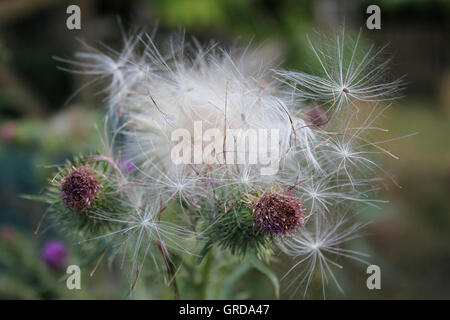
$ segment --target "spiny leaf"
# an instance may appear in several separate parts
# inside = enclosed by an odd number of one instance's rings
[[[100,256],[106,250],[108,250],[108,248],[111,244],[114,239],[114,237],[111,237],[110,239],[103,241],[103,243],[99,245],[94,252],[85,259],[79,264],[80,268],[81,268],[88,265],[89,264],[94,260]]]
[[[48,197],[43,195],[30,195],[24,194],[20,196],[21,198],[32,201],[45,203],[49,203],[52,201],[49,201]]]

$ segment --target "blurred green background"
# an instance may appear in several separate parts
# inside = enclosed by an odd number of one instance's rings
[[[304,1],[296,0],[159,0],[113,1],[2,0],[0,6],[0,298],[46,299],[75,298],[127,298],[128,278],[114,265],[101,264],[93,276],[82,277],[82,290],[67,291],[64,280],[64,271],[52,271],[41,260],[40,253],[47,240],[57,239],[68,244],[70,263],[79,264],[85,257],[82,251],[50,227],[44,218],[39,235],[34,234],[46,208],[20,198],[20,194],[39,194],[52,173],[50,165],[62,163],[76,153],[94,151],[99,143],[94,123],[100,123],[104,112],[97,86],[89,86],[67,103],[68,98],[89,79],[58,70],[52,56],[71,58],[80,47],[79,38],[95,45],[100,41],[118,49],[120,45],[119,17],[125,29],[137,27],[152,31],[157,25],[159,38],[184,29],[188,38],[194,36],[202,42],[214,39],[230,45],[235,43],[261,45],[262,53],[283,56],[283,66],[312,72],[316,66],[305,35],[318,31],[338,29],[345,20],[346,31],[364,29],[364,37],[380,46],[390,42],[388,52],[394,54],[391,72],[395,76],[406,75],[408,86],[404,98],[394,104],[379,121],[379,125],[390,129],[393,137],[418,132],[420,134],[393,142],[389,146],[400,159],[383,159],[383,167],[394,175],[401,188],[386,181],[379,197],[391,201],[380,209],[365,212],[365,217],[374,221],[366,230],[364,241],[358,244],[371,253],[370,261],[380,266],[382,273],[382,289],[370,291],[366,286],[365,266],[342,261],[348,273],[337,273],[345,291],[345,296],[331,288],[327,298],[362,299],[450,299],[450,141],[450,2],[434,0],[345,1],[331,0]],[[233,275],[246,274],[244,279],[234,283],[231,279],[220,295],[204,295],[200,297],[257,298],[275,298],[270,283],[258,270],[242,267]],[[134,298],[171,298],[169,290],[152,291],[152,282],[159,282],[150,276],[148,281],[138,285]],[[381,9],[381,30],[365,30],[366,9],[369,4],[378,4]],[[80,5],[82,29],[74,32],[66,28],[66,7],[71,4]],[[322,293],[312,290],[306,298],[320,298]],[[281,298],[290,298],[289,292],[281,291]],[[282,276],[284,268],[279,264],[276,270]],[[88,265],[88,273],[96,265]],[[185,297],[199,297],[194,294]]]

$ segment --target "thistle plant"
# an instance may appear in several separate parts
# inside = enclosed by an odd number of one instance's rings
[[[318,43],[309,41],[322,72],[316,75],[276,68],[248,48],[227,50],[215,43],[205,47],[174,38],[168,42],[168,50],[159,50],[151,36],[140,34],[125,38],[122,51],[110,49],[103,52],[90,47],[76,55],[76,60],[57,59],[71,66],[63,69],[95,76],[94,81],[105,82],[107,146],[96,155],[84,157],[61,168],[51,183],[45,198],[51,207],[51,215],[57,224],[74,232],[80,242],[99,240],[112,256],[120,253],[133,274],[139,275],[143,267],[159,270],[178,295],[176,271],[194,258],[194,267],[203,259],[227,251],[242,261],[257,257],[264,266],[276,263],[275,254],[284,253],[293,266],[287,274],[296,274],[288,287],[307,291],[315,274],[321,278],[325,295],[325,285],[331,282],[340,287],[334,272],[339,265],[332,259],[339,256],[366,263],[366,254],[344,248],[364,225],[355,214],[364,205],[376,206],[380,200],[371,197],[376,189],[374,173],[382,169],[372,157],[378,154],[394,155],[381,145],[385,141],[372,141],[370,135],[374,130],[387,131],[372,125],[386,108],[385,102],[396,98],[403,85],[401,80],[386,80],[385,73],[390,60],[382,60],[381,51],[361,45],[360,33],[354,41],[343,33]]]

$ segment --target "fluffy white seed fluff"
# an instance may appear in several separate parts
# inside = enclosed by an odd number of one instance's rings
[[[322,75],[312,75],[302,72],[273,69],[271,65],[258,60],[258,53],[246,49],[227,51],[216,44],[205,47],[187,43],[183,40],[171,40],[166,51],[159,51],[151,36],[139,35],[126,39],[121,53],[109,49],[106,53],[92,49],[78,54],[75,62],[59,59],[83,70],[76,71],[96,76],[95,80],[107,80],[106,92],[109,109],[108,117],[113,120],[113,135],[117,136],[119,153],[133,159],[138,170],[132,180],[133,192],[145,197],[147,211],[130,213],[131,224],[121,231],[125,234],[136,234],[132,238],[136,247],[146,246],[147,237],[165,230],[169,235],[178,230],[175,226],[158,225],[153,221],[155,210],[174,201],[186,204],[193,210],[202,210],[201,203],[212,203],[219,191],[223,201],[237,189],[247,193],[279,187],[292,189],[307,208],[314,222],[308,223],[281,246],[284,252],[297,258],[294,270],[306,263],[306,268],[293,285],[303,285],[308,288],[313,272],[319,270],[325,283],[329,277],[338,285],[329,265],[334,263],[326,257],[327,253],[360,260],[358,253],[341,249],[340,245],[353,238],[353,233],[361,229],[361,224],[342,230],[351,203],[377,203],[368,196],[375,189],[370,171],[381,167],[370,158],[375,153],[392,154],[377,142],[371,142],[367,135],[374,130],[383,130],[372,126],[375,119],[385,110],[380,103],[395,97],[402,84],[401,80],[385,81],[384,71],[389,61],[376,62],[381,53],[372,46],[363,51],[359,34],[355,41],[345,41],[343,32],[323,47],[310,44],[322,70]],[[275,175],[261,175],[261,163],[175,164],[170,156],[175,144],[172,138],[173,130],[184,128],[194,137],[196,121],[202,123],[203,131],[214,128],[224,137],[233,129],[278,130],[279,134],[277,163],[280,167]],[[307,110],[316,104],[326,109],[330,121],[318,127],[307,118]],[[353,113],[365,107],[373,111]],[[273,151],[268,143],[265,152]],[[224,153],[236,151],[224,149]]]

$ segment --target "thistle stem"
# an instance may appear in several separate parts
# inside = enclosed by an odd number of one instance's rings
[[[213,259],[214,259],[213,249],[212,247],[206,255],[204,261],[204,265],[202,269],[202,280],[199,292],[199,299],[207,299],[207,291],[210,277],[212,268]]]

